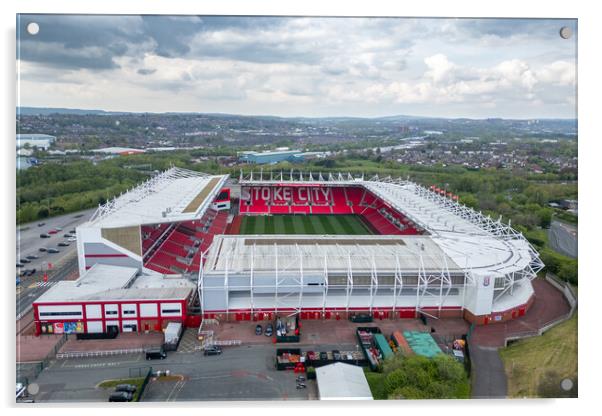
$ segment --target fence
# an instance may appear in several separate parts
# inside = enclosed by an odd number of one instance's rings
[[[35,380],[40,373],[49,365],[50,361],[58,355],[57,353],[68,339],[68,335],[64,333],[53,347],[47,356],[42,360],[37,362],[17,363],[17,382],[20,382],[26,385],[31,381]]]
[[[566,321],[571,318],[577,308],[577,297],[570,285],[551,273],[548,272],[545,277],[545,280],[553,286],[563,294],[570,306],[570,309],[568,313],[558,318],[556,318],[543,324],[539,329],[517,333],[505,338],[504,346],[507,346],[509,342],[511,342],[526,338],[542,335],[550,329]]]
[[[152,367],[138,367],[134,368],[129,368],[129,378],[138,378],[145,374],[144,379],[139,389],[136,393],[134,401],[139,402],[152,376],[153,371]]]
[[[56,359],[82,358],[87,358],[118,355],[131,354],[142,353],[146,350],[143,348],[133,348],[131,349],[119,349],[115,350],[95,351],[77,351],[67,352],[56,354]]]

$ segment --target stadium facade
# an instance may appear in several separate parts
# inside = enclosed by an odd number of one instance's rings
[[[195,327],[204,319],[233,320],[265,320],[281,314],[299,314],[301,319],[341,319],[361,312],[383,319],[415,318],[419,313],[437,318],[462,317],[479,325],[523,316],[535,297],[531,281],[544,266],[530,243],[510,226],[460,204],[453,196],[433,187],[429,189],[409,181],[390,178],[357,178],[350,175],[287,173],[242,175],[234,182],[226,175],[213,176],[173,167],[99,208],[90,221],[77,228],[80,284],[70,287],[55,286],[33,304],[38,330],[59,321],[71,327],[79,321],[81,330],[107,331],[107,322],[121,330],[132,330],[132,313],[136,313],[136,330],[145,330],[176,320]],[[328,230],[330,217],[357,216],[371,232],[363,236],[342,233],[306,234],[297,228],[281,234],[239,234],[241,217],[317,216]],[[77,303],[86,312],[88,305],[101,305],[92,327],[86,315],[60,315],[60,311]],[[126,314],[125,306],[156,303],[155,316],[145,316],[140,308]],[[124,270],[124,279],[101,279],[104,265]],[[180,314],[162,317],[161,304],[173,302],[181,304]],[[52,306],[54,315],[41,316],[41,308]],[[240,198],[231,200],[230,190]],[[85,291],[86,281],[94,282]],[[145,314],[153,308],[145,305]]]

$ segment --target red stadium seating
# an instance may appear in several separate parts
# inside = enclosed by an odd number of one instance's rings
[[[202,252],[206,251],[212,243],[214,235],[224,233],[227,225],[228,212],[224,211],[217,212],[210,209],[201,220],[183,222],[178,224],[169,230],[154,252],[145,257],[145,267],[161,273],[168,274],[194,273],[199,271]]]
[[[353,213],[352,209],[349,205],[348,201],[345,195],[345,188],[336,187],[332,188],[332,192],[331,192],[333,199],[332,212],[335,214],[351,214]]]
[[[314,214],[321,215],[344,214],[353,214],[362,215],[376,232],[382,234],[421,234],[403,215],[387,205],[377,196],[360,186],[354,186],[342,187],[338,186],[324,187],[287,186],[279,188],[274,186],[269,188],[269,192],[264,189],[256,191],[259,187],[250,187],[248,202],[241,199],[239,211],[242,215],[249,214]],[[201,234],[195,234],[200,240],[202,236],[201,251],[209,246],[216,231],[222,229],[222,224],[225,220],[219,219],[220,213],[214,217],[210,217],[205,224],[208,228],[201,229]]]

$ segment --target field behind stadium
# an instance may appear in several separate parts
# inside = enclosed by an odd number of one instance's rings
[[[241,223],[240,234],[289,234],[328,235],[369,235],[374,234],[361,219],[359,216],[353,215],[272,215],[270,216],[244,216]]]

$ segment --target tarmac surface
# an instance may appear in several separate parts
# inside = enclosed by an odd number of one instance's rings
[[[36,273],[31,276],[21,276],[21,282],[17,287],[16,316],[26,313],[33,301],[59,280],[64,280],[77,277],[76,273],[77,269],[76,242],[72,242],[68,247],[58,247],[57,244],[66,240],[64,235],[89,219],[96,209],[90,209],[21,225],[16,229],[16,247],[17,261],[30,255],[36,255],[38,259],[31,260],[21,268],[16,268],[16,272],[27,269],[36,269]],[[57,227],[63,229],[56,234],[52,234],[50,238],[41,239],[39,235]],[[55,253],[40,252],[39,247],[56,248],[61,252]],[[48,272],[49,282],[43,282],[44,271]],[[42,226],[37,225],[41,223],[46,223]],[[50,263],[52,267],[48,268]]]
[[[470,355],[472,362],[472,390],[471,392],[472,398],[485,399],[505,398],[507,395],[507,379],[503,363],[499,355],[498,348],[473,346],[470,350]]]
[[[165,360],[145,360],[144,354],[132,354],[100,358],[91,358],[55,360],[41,373],[35,381],[39,387],[39,393],[33,398],[37,402],[102,402],[108,399],[111,390],[99,389],[98,384],[105,380],[136,377],[151,366],[153,371],[170,371],[170,377],[152,379],[142,397],[142,401],[206,401],[259,400],[305,400],[318,398],[315,381],[307,381],[307,389],[296,389],[295,375],[292,371],[277,371],[275,367],[275,345],[253,345],[251,346],[224,347],[221,356],[205,356],[200,352],[189,353],[171,352]],[[355,348],[355,345],[319,345],[322,350]]]

